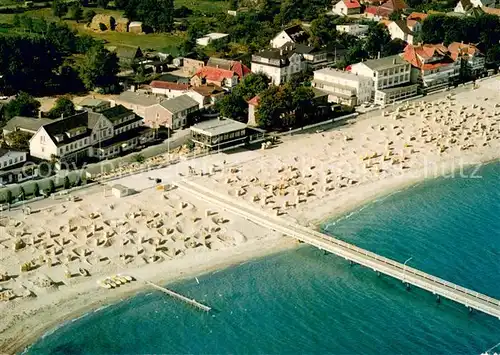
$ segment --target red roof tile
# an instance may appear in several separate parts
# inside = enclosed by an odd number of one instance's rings
[[[181,91],[186,90],[189,88],[189,84],[182,84],[164,81],[152,81],[149,85],[153,88],[166,89],[173,90],[177,90]]]
[[[436,68],[440,66],[447,65],[453,62],[453,60],[450,56],[448,50],[444,45],[440,44],[430,45],[432,44],[425,44],[416,46],[412,45],[407,45],[405,49],[404,48],[403,58],[410,63],[415,67],[423,70],[427,70]],[[441,60],[431,63],[425,63],[425,60],[433,57],[441,58]]]
[[[238,76],[240,79],[246,76],[251,73],[251,70],[245,65],[240,62],[234,62],[231,68]]]
[[[207,66],[200,68],[195,74],[195,76],[197,76],[201,78],[204,78],[208,80],[220,82],[224,79],[230,79],[234,76],[237,75],[234,71],[230,70],[226,70],[218,68],[208,67]]]
[[[361,7],[360,3],[356,0],[343,0],[343,2],[348,9],[352,9],[359,8]]]
[[[420,21],[418,22],[425,20],[428,16],[427,14],[418,12],[412,12],[407,18],[407,20],[411,20]]]
[[[258,106],[260,101],[260,97],[258,95],[254,97],[248,101],[248,103],[249,105]]]
[[[459,56],[474,56],[478,54],[480,54],[480,52],[475,45],[471,44],[466,44],[458,42],[452,42],[448,47],[449,52],[451,53],[451,57],[456,61],[457,60]]]

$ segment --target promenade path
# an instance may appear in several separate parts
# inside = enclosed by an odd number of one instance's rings
[[[257,224],[268,228],[344,258],[348,260],[400,280],[406,284],[415,286],[464,305],[470,309],[475,309],[500,319],[500,301],[485,295],[447,281],[366,250],[311,229],[297,224],[288,219],[272,215],[243,201],[221,194],[187,179],[184,179],[175,183],[179,188],[188,192],[200,199],[219,207],[226,211],[233,213]]]

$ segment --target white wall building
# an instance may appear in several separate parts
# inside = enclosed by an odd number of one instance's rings
[[[381,105],[415,96],[417,93],[417,86],[410,84],[411,64],[398,55],[391,56],[367,61],[354,64],[351,68],[352,73],[371,78],[372,82],[374,102]],[[396,87],[400,88],[397,90],[388,90]]]
[[[335,14],[342,16],[357,14],[361,13],[361,7],[360,3],[356,0],[339,0],[333,7],[332,12]]]
[[[355,36],[359,37],[364,35],[367,33],[369,26],[367,25],[362,25],[354,23],[351,24],[337,25],[336,26],[336,30],[340,33],[346,33]]]
[[[315,87],[329,94],[328,101],[343,104],[350,106],[355,106],[370,101],[372,94],[372,81],[370,78],[354,74],[350,72],[336,70],[329,68],[326,68],[314,71],[314,78],[312,84]]]
[[[305,70],[306,68],[305,62],[301,54],[295,53],[293,46],[278,49],[264,50],[252,55],[251,70],[254,73],[262,73],[271,78],[271,82],[275,85],[279,85],[288,81],[293,74],[298,73]]]
[[[274,37],[270,42],[272,48],[280,48],[288,43],[295,43],[293,44],[302,43],[306,43],[309,38],[309,34],[299,25],[294,26],[290,27],[283,30]]]
[[[206,46],[210,44],[218,42],[219,43],[229,42],[229,34],[221,33],[209,33],[203,37],[196,39],[196,44],[202,46]]]
[[[454,9],[454,12],[461,13],[465,13],[469,10],[475,7],[487,7],[492,6],[493,8],[495,4],[495,0],[459,0],[456,5]]]

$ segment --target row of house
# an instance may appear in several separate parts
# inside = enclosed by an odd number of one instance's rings
[[[446,87],[453,83],[464,70],[472,75],[476,75],[484,71],[485,61],[484,56],[474,45],[454,42],[447,47],[441,44],[431,45],[427,44],[407,45],[403,53],[387,57],[370,60],[354,64],[343,71],[326,68],[314,72],[313,86],[329,93],[329,101],[354,106],[373,101],[376,105],[384,105],[416,96],[420,92],[429,92]]]

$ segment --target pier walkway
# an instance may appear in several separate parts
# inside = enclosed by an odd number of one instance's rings
[[[255,223],[294,238],[323,250],[330,252],[346,259],[402,281],[406,284],[415,286],[464,305],[469,308],[480,311],[500,319],[500,301],[485,295],[428,274],[417,269],[406,266],[400,263],[311,229],[299,225],[285,218],[274,216],[258,208],[251,206],[247,202],[237,200],[231,197],[214,191],[191,181],[185,179],[176,183],[178,187],[207,202]]]
[[[190,299],[180,294],[155,284],[149,281],[145,281],[145,283],[162,292],[167,294],[172,297],[180,300],[186,303],[206,312],[209,312],[211,309],[211,307],[204,305],[193,299]]]

